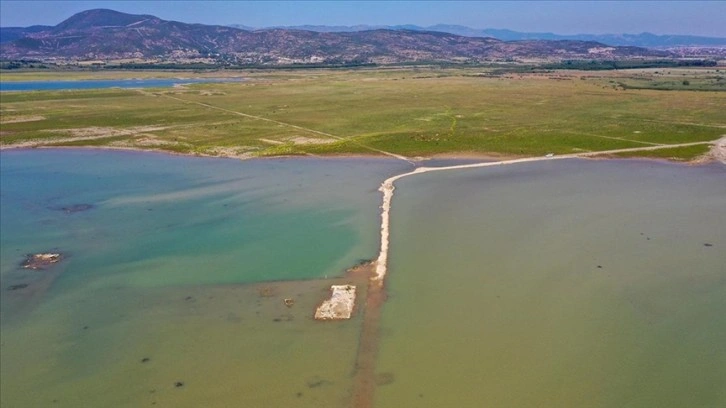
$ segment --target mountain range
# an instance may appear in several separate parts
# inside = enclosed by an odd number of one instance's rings
[[[685,35],[658,35],[646,32],[638,34],[587,34],[565,35],[543,32],[521,32],[504,29],[477,29],[459,25],[439,24],[425,27],[414,25],[398,25],[388,26],[374,25],[336,26],[312,25],[290,26],[280,26],[271,28],[301,30],[321,32],[352,32],[382,29],[417,31],[436,31],[470,37],[490,37],[505,41],[538,40],[557,40],[592,41],[614,46],[633,46],[653,48],[692,47],[726,47],[726,38]],[[232,27],[250,30],[264,30],[269,28],[257,28],[241,25],[230,25]]]
[[[109,60],[132,59],[146,61],[186,61],[201,59],[238,64],[263,65],[314,64],[380,64],[422,62],[448,62],[457,63],[472,62],[536,60],[557,61],[573,59],[604,60],[673,57],[670,52],[631,46],[613,46],[594,41],[551,39],[546,40],[534,39],[507,41],[486,36],[463,35],[408,26],[367,30],[331,30],[327,31],[296,28],[275,28],[253,31],[229,26],[194,24],[163,20],[154,16],[128,14],[106,9],[95,9],[81,12],[54,26],[36,26],[25,28],[3,28],[1,33],[0,59],[77,60]],[[435,26],[442,28],[459,26]]]

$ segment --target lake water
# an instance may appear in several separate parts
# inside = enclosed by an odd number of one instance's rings
[[[340,406],[347,401],[360,326],[359,319],[329,325],[312,320],[315,305],[327,296],[330,284],[349,281],[337,279],[349,265],[377,256],[379,192],[380,180],[411,167],[405,163],[383,159],[288,159],[249,161],[179,157],[158,154],[85,150],[2,151],[0,250],[1,303],[0,404],[4,406],[114,407],[163,406]],[[25,254],[58,250],[69,257],[50,271],[31,271],[18,268]],[[93,204],[90,210],[72,213],[62,210],[78,204]],[[287,309],[282,299],[293,298],[296,305]],[[9,290],[13,285],[29,284],[25,289]]]
[[[169,87],[181,84],[220,82],[239,81],[239,79],[175,79],[133,79],[111,80],[88,80],[66,81],[28,81],[6,82],[0,81],[0,91],[23,91],[46,90],[68,90],[91,89],[118,88],[144,88]]]
[[[377,388],[377,407],[726,407],[726,167],[719,165],[697,167],[651,162],[574,160],[425,174],[399,180],[392,208],[392,234],[387,282],[389,299],[383,310],[381,346],[377,371],[392,383]]]
[[[0,153],[0,279],[0,406],[216,407],[241,406],[349,407],[361,322],[360,310],[350,322],[316,323],[311,314],[332,283],[355,282],[365,291],[365,277],[342,276],[348,266],[377,255],[381,180],[412,169],[407,163],[388,159],[283,159],[240,161],[99,150],[19,150]],[[392,211],[391,254],[377,368],[376,407],[435,406],[721,407],[726,403],[726,188],[726,167],[719,165],[693,167],[652,162],[568,160],[418,175],[398,181]],[[56,250],[68,255],[62,263],[46,271],[22,270],[24,254]],[[66,211],[79,203],[93,205],[88,211]],[[292,308],[285,307],[284,298],[296,299]]]

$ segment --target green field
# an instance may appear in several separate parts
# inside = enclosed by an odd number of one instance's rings
[[[95,146],[148,149],[194,154],[248,157],[278,155],[331,154],[380,154],[378,150],[415,157],[442,154],[494,154],[512,156],[573,153],[714,140],[726,133],[726,92],[698,92],[724,73],[713,68],[617,71],[600,72],[558,71],[540,74],[492,74],[484,69],[447,69],[423,67],[378,69],[322,70],[221,71],[198,74],[191,72],[14,72],[2,73],[2,81],[160,77],[245,77],[243,82],[192,85],[167,89],[5,92],[0,99],[1,142],[3,146]],[[692,159],[697,148],[669,149],[668,158]],[[640,157],[664,157],[661,151],[638,153]],[[642,83],[655,89],[633,89]],[[671,88],[654,84],[675,82]]]

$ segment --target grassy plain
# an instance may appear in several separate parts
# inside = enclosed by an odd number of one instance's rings
[[[645,157],[657,159],[664,159],[674,161],[693,161],[698,159],[707,153],[710,149],[710,145],[697,145],[695,146],[691,146],[670,148],[666,148],[657,150],[649,151],[646,157],[644,154],[645,152],[625,152],[613,154],[614,157],[627,158],[632,158]]]
[[[447,69],[427,67],[407,68],[340,70],[318,70],[224,71],[201,74],[174,71],[158,72],[2,73],[2,80],[110,79],[152,77],[246,77],[243,82],[209,83],[162,89],[5,92],[0,97],[0,140],[4,148],[14,145],[37,146],[95,146],[162,150],[180,153],[247,157],[277,155],[328,154],[377,154],[377,150],[410,156],[431,156],[439,154],[495,154],[512,156],[572,153],[714,140],[726,133],[726,93],[689,90],[683,80],[697,88],[722,74],[714,69],[667,69],[668,74],[647,70],[594,72],[558,71],[549,73],[492,75],[484,69]],[[689,159],[706,147],[638,153],[642,157],[663,157]],[[640,89],[622,85],[666,80],[680,83],[670,90]]]

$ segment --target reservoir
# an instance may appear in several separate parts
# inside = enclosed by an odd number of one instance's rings
[[[388,300],[383,309],[377,375],[389,381],[376,389],[376,407],[416,406],[421,407],[682,407],[686,406],[715,407],[726,405],[726,230],[726,169],[723,165],[691,166],[649,161],[599,161],[567,160],[475,169],[434,172],[398,180],[391,213],[391,241],[387,279]]]
[[[408,164],[387,159],[279,159],[247,161],[185,157],[160,154],[94,150],[35,150],[1,151],[0,302],[2,345],[0,359],[0,406],[109,407],[170,406],[179,407],[222,406],[344,406],[348,398],[360,324],[359,314],[349,321],[330,323],[313,321],[315,306],[329,295],[329,289],[348,267],[377,255],[379,181],[410,168]],[[59,251],[67,257],[50,270],[27,270],[19,266],[28,253]],[[295,300],[292,308],[283,304],[286,298]],[[16,284],[28,287],[11,290]]]
[[[2,150],[0,164],[0,334],[0,406],[216,407],[239,406],[350,407],[363,306],[355,310],[351,321],[314,322],[314,307],[329,296],[330,285],[355,281],[365,292],[365,278],[345,275],[346,268],[378,255],[381,195],[377,187],[388,177],[413,170],[407,162],[375,158],[292,158],[243,161],[106,150]],[[390,253],[376,367],[375,407],[430,406],[718,407],[726,403],[726,316],[726,167],[717,164],[694,166],[648,161],[560,160],[414,175],[397,181],[391,212]],[[20,268],[26,254],[61,251],[66,259],[46,271]]]
[[[93,89],[118,88],[145,88],[168,87],[184,84],[220,82],[239,81],[239,79],[202,79],[198,78],[190,79],[182,79],[133,79],[111,80],[88,80],[66,81],[16,81],[4,82],[0,81],[0,91],[23,91],[46,90],[70,90]]]

